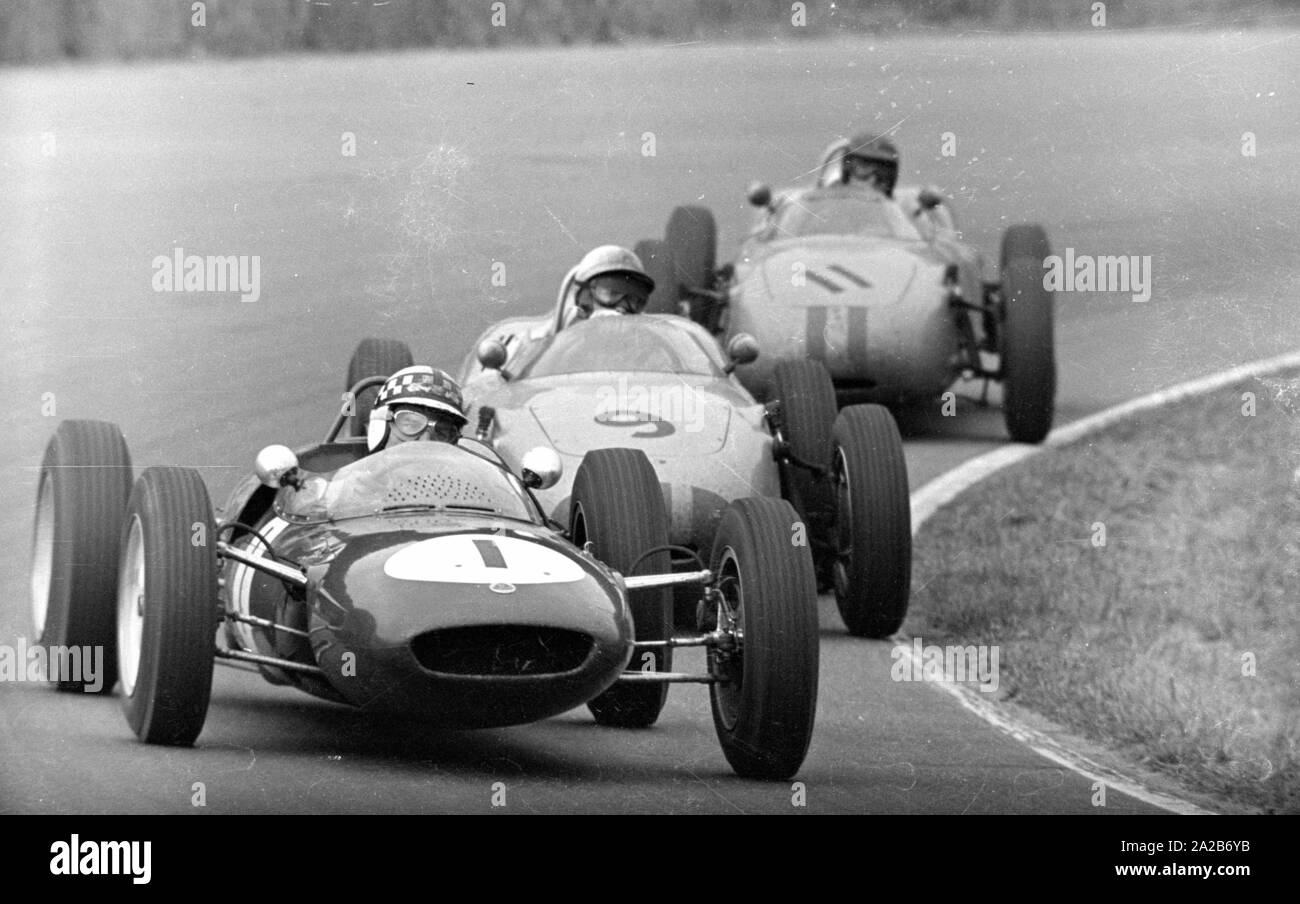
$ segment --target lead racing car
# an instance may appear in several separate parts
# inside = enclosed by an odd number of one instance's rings
[[[741,379],[761,399],[774,390],[774,369],[781,361],[809,358],[825,363],[839,399],[896,405],[932,401],[963,377],[983,379],[986,400],[990,381],[1001,383],[1005,423],[1012,440],[1037,444],[1051,431],[1056,383],[1052,294],[1042,285],[1043,262],[1051,253],[1045,230],[1035,224],[1012,224],[1003,235],[999,270],[991,276],[980,252],[962,240],[950,206],[936,190],[907,185],[885,191],[847,181],[842,172],[849,142],[836,142],[823,155],[816,184],[774,193],[764,184],[751,185],[747,198],[759,212],[733,263],[717,268],[717,229],[711,210],[697,206],[678,207],[670,215],[664,239],[639,243],[637,251],[649,261],[661,285],[647,310],[686,313],[725,341],[741,332],[754,335],[766,350],[766,363],[745,371]]]
[[[584,456],[576,471],[568,524],[553,522],[534,496],[560,479],[562,462],[547,448],[526,456],[515,472],[488,446],[477,441],[408,443],[368,455],[364,439],[339,435],[347,417],[340,412],[323,441],[297,450],[268,446],[216,517],[203,480],[192,468],[150,467],[134,483],[127,445],[115,424],[64,420],[50,441],[40,472],[33,543],[32,614],[39,643],[104,647],[109,690],[119,674],[126,719],[141,741],[186,746],[198,738],[208,713],[214,663],[253,667],[269,680],[325,699],[456,729],[534,722],[586,704],[601,725],[648,726],[657,719],[670,683],[708,684],[716,731],[729,764],[741,775],[784,780],[800,769],[812,734],[818,667],[815,583],[809,553],[788,543],[789,505],[780,499],[744,498],[728,506],[717,527],[707,562],[683,574],[670,572],[667,519],[653,467],[639,450],[603,449]],[[655,624],[674,587],[694,587],[704,628],[689,636],[642,637],[641,622]],[[658,667],[681,645],[706,649],[706,672],[686,675]],[[381,376],[353,387],[358,395],[382,382]]]

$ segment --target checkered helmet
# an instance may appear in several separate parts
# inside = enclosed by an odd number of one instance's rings
[[[397,371],[381,386],[371,413],[367,434],[367,444],[371,451],[381,448],[387,440],[391,407],[400,404],[427,408],[449,416],[462,426],[467,422],[460,387],[452,377],[445,372],[426,365],[417,365]]]

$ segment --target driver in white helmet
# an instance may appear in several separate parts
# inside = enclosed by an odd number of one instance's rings
[[[457,382],[445,372],[426,365],[417,365],[402,369],[391,375],[380,389],[370,416],[367,434],[367,444],[370,451],[374,452],[408,442],[430,440],[456,444],[467,421],[464,411],[461,389]]]
[[[647,274],[639,257],[629,249],[615,245],[601,245],[589,251],[573,269],[567,279],[571,284],[572,307],[565,319],[565,325],[595,316],[610,314],[638,314],[644,309],[655,287],[655,281]]]

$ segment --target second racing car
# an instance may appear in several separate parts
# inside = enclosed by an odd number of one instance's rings
[[[855,405],[838,412],[828,375],[818,362],[785,360],[772,369],[777,390],[765,405],[757,402],[736,375],[761,356],[752,336],[733,335],[724,354],[712,336],[699,325],[677,315],[573,316],[582,265],[564,277],[554,308],[545,315],[504,320],[487,328],[460,370],[473,433],[516,469],[531,448],[554,448],[570,473],[586,453],[611,445],[642,450],[655,467],[670,520],[670,542],[694,550],[707,550],[725,510],[733,500],[751,496],[788,500],[800,516],[786,527],[788,541],[811,548],[821,586],[833,589],[841,616],[852,635],[886,637],[898,630],[905,616],[910,593],[911,549],[909,486],[899,433],[891,414],[880,405]],[[365,366],[389,368],[409,360],[410,352],[400,342],[370,339],[358,346],[350,379]],[[563,479],[536,495],[545,512],[558,519],[570,512],[575,483]]]

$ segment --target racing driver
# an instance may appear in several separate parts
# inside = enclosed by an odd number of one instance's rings
[[[855,183],[872,187],[892,198],[899,171],[900,158],[897,148],[888,137],[859,134],[848,141],[843,151],[841,181],[846,184]]]
[[[654,280],[647,274],[639,257],[629,249],[615,245],[601,245],[589,251],[573,269],[571,279],[576,291],[575,298],[576,313],[572,320],[579,320],[606,314],[638,314],[644,309],[655,286]]]
[[[407,442],[433,440],[454,444],[458,442],[461,432],[467,421],[464,411],[461,389],[457,382],[445,372],[426,365],[417,365],[402,369],[391,375],[380,389],[370,416],[367,434],[367,444],[370,451],[374,452]]]

